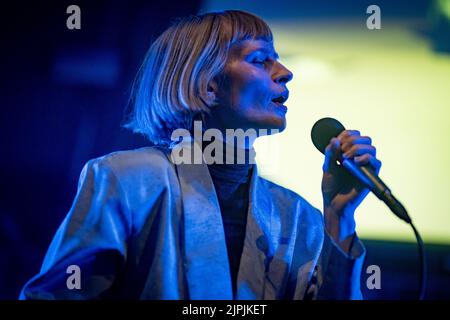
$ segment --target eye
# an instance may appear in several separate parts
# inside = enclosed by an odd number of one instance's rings
[[[258,65],[265,65],[268,59],[266,59],[256,58],[252,60],[252,63]]]

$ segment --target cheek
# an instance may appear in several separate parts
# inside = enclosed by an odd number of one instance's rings
[[[242,68],[230,77],[231,83],[232,101],[233,106],[250,107],[253,105],[260,105],[266,103],[267,101],[270,88],[270,77],[263,72],[265,71],[256,70],[253,68]]]

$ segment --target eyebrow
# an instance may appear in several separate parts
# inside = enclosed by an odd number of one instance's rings
[[[277,59],[278,61],[279,57],[278,53],[269,49],[262,47],[264,48],[258,48],[251,51],[251,53],[257,52],[259,51],[267,54],[272,55],[273,52],[273,57],[276,61]]]

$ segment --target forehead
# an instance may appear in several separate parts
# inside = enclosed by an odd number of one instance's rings
[[[270,55],[272,55],[278,58],[278,55],[274,49],[273,42],[264,40],[255,40],[251,39],[249,40],[244,40],[237,43],[232,46],[230,50],[230,55],[236,58],[239,57],[244,57],[256,51],[261,51]]]

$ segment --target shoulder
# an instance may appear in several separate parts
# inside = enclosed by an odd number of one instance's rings
[[[263,187],[270,195],[272,199],[274,206],[282,206],[286,210],[280,210],[280,212],[296,212],[300,217],[302,221],[310,224],[323,225],[323,216],[320,210],[315,207],[310,203],[303,197],[297,193],[271,181],[261,177],[258,177],[260,183]]]
[[[89,160],[85,165],[81,174],[81,178],[90,173],[93,172],[95,176],[114,178],[122,182],[130,181],[139,182],[139,180],[151,178],[155,181],[173,171],[174,171],[173,165],[168,157],[169,149],[154,147],[145,147],[137,149],[113,152],[103,156]]]
[[[111,166],[119,169],[124,168],[143,165],[147,166],[147,165],[151,164],[155,166],[162,165],[167,165],[169,161],[167,154],[169,151],[168,149],[156,147],[143,147],[143,148],[128,150],[120,151],[116,151],[94,159],[89,161],[98,165]]]

